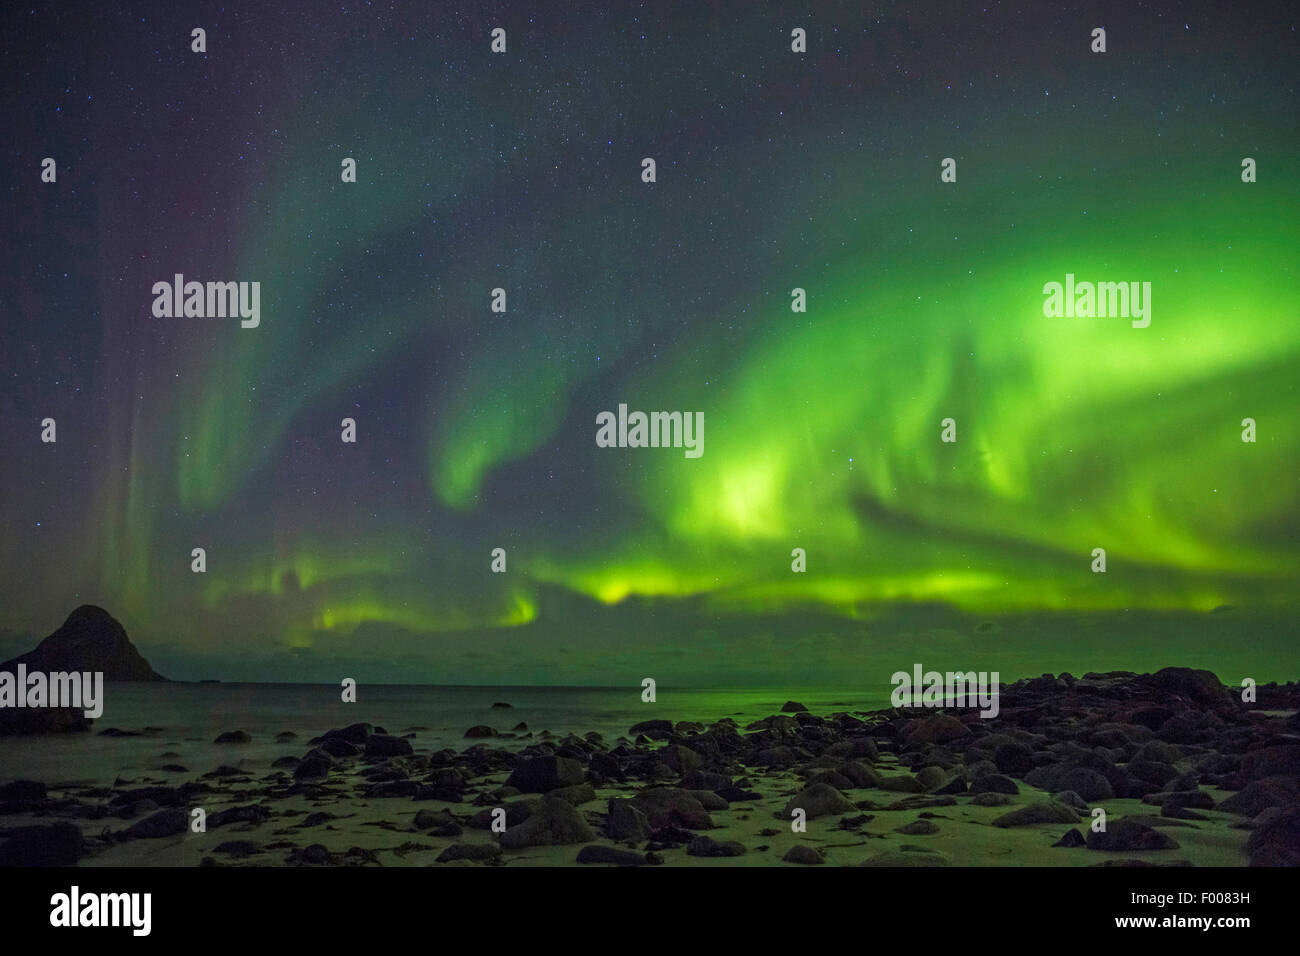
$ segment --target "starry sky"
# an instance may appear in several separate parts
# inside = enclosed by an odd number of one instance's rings
[[[463,683],[639,683],[644,676],[698,686],[877,685],[913,663],[1004,674],[1202,665],[1228,681],[1294,679],[1300,660],[1300,423],[1296,419],[1300,362],[1300,126],[1296,6],[1125,3],[748,4],[392,4],[13,4],[3,11],[4,188],[0,358],[0,652],[26,650],[82,602],[108,607],[159,671],[176,678]],[[178,273],[197,281],[260,281],[261,326],[242,330],[237,319],[153,317],[151,286]],[[705,452],[596,447],[596,414],[618,408],[704,412]],[[1080,280],[1152,282],[1151,327],[1116,318],[1045,318],[1042,287],[1073,272]],[[790,52],[792,28],[807,29],[807,54]],[[1242,157],[1258,161],[1258,183],[1241,182]],[[191,573],[193,547],[207,549],[207,573]],[[1089,51],[1095,26],[1107,29],[1107,53]],[[507,30],[507,52],[489,51],[492,28]],[[342,418],[357,420],[357,443],[340,441]],[[57,159],[57,183],[40,182],[45,156]],[[40,441],[43,418],[57,420],[57,443]],[[193,27],[206,29],[206,54],[190,51]],[[490,572],[492,549],[506,549],[507,572]],[[1091,572],[1093,548],[1107,550],[1107,573]],[[357,160],[357,182],[340,181],[343,158]],[[940,442],[942,419],[956,420],[957,442]],[[641,181],[642,158],[656,159],[657,182]],[[957,182],[939,181],[945,157],[956,159]],[[807,312],[791,312],[794,287],[807,290]],[[807,550],[807,572],[791,572],[794,547]],[[504,315],[489,308],[496,287],[508,292]],[[1241,441],[1244,417],[1257,421],[1257,442]]]

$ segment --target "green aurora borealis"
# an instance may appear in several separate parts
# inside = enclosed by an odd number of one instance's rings
[[[936,27],[920,12],[866,17],[848,4],[809,15],[809,56],[789,53],[787,14],[552,15],[505,17],[511,52],[487,54],[488,18],[358,14],[309,24],[221,23],[201,61],[183,50],[25,83],[39,104],[13,131],[4,339],[3,619],[18,648],[88,600],[112,610],[160,672],[183,678],[535,683],[878,684],[912,661],[1003,673],[1205,665],[1227,680],[1296,678],[1300,464],[1300,186],[1294,26],[1119,14],[1107,20],[1112,52],[1088,53],[1091,16],[965,13]],[[149,287],[172,276],[262,282],[262,323],[151,318]],[[704,411],[705,454],[595,447],[596,413],[618,406]],[[1152,282],[1152,322],[1043,317],[1043,283],[1079,279]],[[59,186],[40,187],[33,171],[42,155],[62,156]],[[358,183],[338,182],[341,157],[358,159]],[[58,444],[39,443],[43,416],[58,418]],[[208,573],[190,573],[190,548],[207,548]],[[343,417],[357,419],[358,445],[338,441]],[[656,157],[658,182],[639,182],[641,157]],[[1259,183],[1240,182],[1243,156],[1258,160]],[[939,161],[957,159],[957,183],[940,183]],[[508,573],[488,571],[494,547],[507,549]],[[496,286],[508,290],[507,314],[488,310]],[[807,313],[790,312],[793,287],[807,289]],[[793,547],[807,549],[808,572],[791,573]],[[1095,547],[1107,549],[1107,574],[1089,571]],[[940,442],[940,420],[952,417],[959,441]],[[1258,442],[1240,440],[1244,417],[1257,421]],[[41,42],[59,50],[75,38],[50,32]]]

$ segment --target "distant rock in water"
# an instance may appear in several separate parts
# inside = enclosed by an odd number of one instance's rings
[[[102,608],[92,605],[82,605],[72,612],[61,627],[42,641],[35,649],[0,665],[0,670],[13,672],[19,663],[25,664],[28,671],[57,672],[102,672],[106,681],[162,681],[167,679],[155,672],[130,641],[120,623]]]
[[[25,665],[27,673],[102,672],[104,681],[164,681],[134,647],[119,622],[103,609],[92,605],[83,605],[72,612],[61,627],[42,641],[35,649],[0,665],[0,670],[17,676],[19,664]],[[0,736],[52,733],[90,730],[91,722],[82,709],[59,707],[18,708],[0,707]]]

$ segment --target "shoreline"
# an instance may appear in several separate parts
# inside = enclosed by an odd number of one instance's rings
[[[205,773],[157,771],[109,787],[15,781],[0,784],[0,864],[105,866],[484,865],[897,865],[901,866],[1272,865],[1300,862],[1296,838],[1300,799],[1300,727],[1294,684],[1276,686],[1255,706],[1246,705],[1208,672],[1170,667],[1149,676],[1119,673],[1032,678],[1001,688],[998,717],[928,707],[810,713],[792,700],[777,713],[741,726],[728,716],[709,722],[642,721],[611,741],[597,733],[504,737],[491,728],[469,728],[461,747],[431,749],[417,728],[391,733],[366,723],[330,730],[310,740],[283,739],[283,755],[267,763],[238,760],[244,739],[230,732],[231,763]],[[207,832],[191,832],[195,809],[202,809]],[[796,810],[807,818],[802,833],[791,827]],[[505,833],[492,831],[493,813],[504,817]],[[1094,830],[1097,809],[1104,811],[1106,830]]]

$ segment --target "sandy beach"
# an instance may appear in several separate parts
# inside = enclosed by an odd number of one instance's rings
[[[777,714],[740,726],[728,717],[709,724],[656,719],[639,723],[619,738],[533,731],[501,711],[500,725],[471,728],[461,748],[423,747],[418,727],[394,733],[361,722],[304,740],[285,732],[277,741],[284,754],[273,760],[239,756],[257,742],[235,729],[222,736],[229,762],[202,774],[168,763],[168,751],[158,752],[157,770],[103,787],[15,780],[0,785],[1,854],[9,865],[38,863],[89,866],[418,866],[735,865],[1030,866],[1144,865],[1214,867],[1295,863],[1300,747],[1293,708],[1294,684],[1270,689],[1260,707],[1245,707],[1208,672],[1170,668],[1153,675],[1099,674],[1039,678],[1003,688],[999,716],[915,709],[811,714],[791,700]]]

